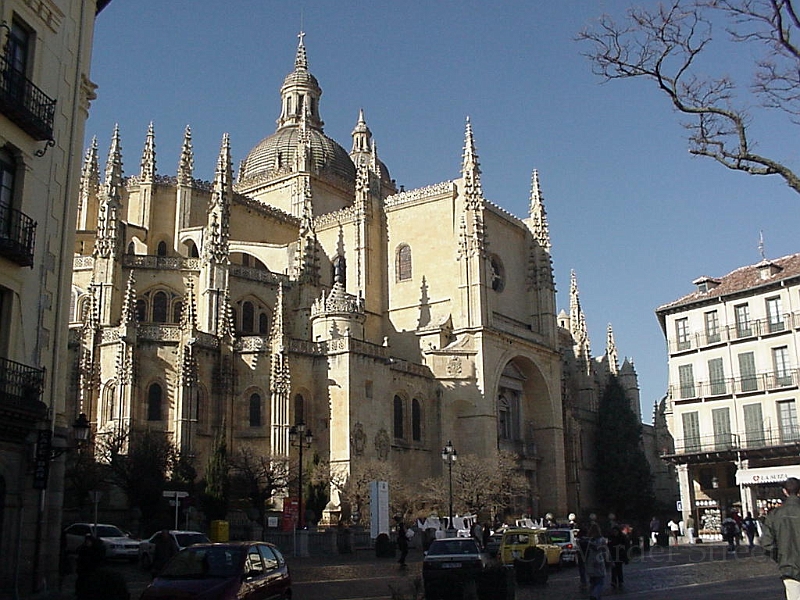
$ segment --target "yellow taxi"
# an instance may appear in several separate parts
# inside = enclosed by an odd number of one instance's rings
[[[550,541],[546,529],[539,529],[515,527],[505,529],[502,538],[498,555],[503,565],[510,566],[514,564],[515,559],[522,559],[525,555],[525,550],[530,547],[539,547],[544,551],[548,566],[559,566],[562,548]]]

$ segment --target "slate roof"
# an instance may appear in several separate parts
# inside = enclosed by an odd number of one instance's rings
[[[657,308],[655,312],[661,312],[681,306],[703,301],[709,299],[731,295],[764,286],[768,286],[780,281],[800,276],[800,252],[771,260],[765,260],[753,265],[741,267],[720,278],[700,277],[694,283],[703,281],[718,282],[713,288],[710,284],[707,292],[696,291]],[[775,273],[764,280],[761,276],[761,269],[771,265],[777,268]]]

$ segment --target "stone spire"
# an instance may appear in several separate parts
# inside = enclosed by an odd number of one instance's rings
[[[301,31],[298,35],[299,40],[295,60],[295,71],[305,71],[308,69],[308,65],[306,49],[304,43],[304,39],[305,33]]]
[[[351,158],[355,154],[371,152],[371,142],[372,134],[365,120],[363,108],[360,109],[357,123],[351,134],[353,141],[352,149],[350,154]]]
[[[478,157],[474,140],[472,126],[469,118],[467,116],[464,148],[462,166],[462,176],[465,181],[465,195],[467,204],[467,208],[473,210],[479,207],[482,203],[483,195],[480,176],[481,174]]]
[[[187,281],[186,290],[183,302],[180,324],[182,330],[187,331],[191,331],[197,327],[197,307],[195,298],[194,283],[191,278]]]
[[[154,126],[152,120],[149,124],[142,156],[140,178],[144,182],[153,182],[156,172],[156,162],[155,141]]]
[[[100,177],[97,140],[94,136],[90,146],[87,150],[82,168],[79,191],[77,228],[81,230],[92,229],[96,227],[97,198],[100,187]]]
[[[618,355],[611,323],[609,323],[607,327],[607,334],[606,353],[609,372],[614,375],[617,375],[619,370]]]
[[[180,185],[192,185],[194,161],[191,130],[187,123],[185,130],[179,163],[177,173],[177,180]]]
[[[114,259],[120,254],[122,241],[121,228],[119,221],[121,205],[121,190],[123,185],[121,148],[118,125],[116,125],[113,136],[105,171],[105,180],[103,186],[103,192],[99,209],[97,230],[94,251],[94,255],[98,257]]]
[[[136,323],[136,296],[134,270],[130,270],[128,277],[126,287],[123,299],[121,319],[121,324],[127,326],[132,325]]]
[[[229,137],[226,132],[223,138],[212,188],[211,198],[209,203],[204,245],[204,258],[218,262],[226,262],[229,254],[229,235],[230,205],[232,197],[232,174],[231,155]]]
[[[530,204],[530,213],[531,229],[534,236],[539,245],[545,250],[549,252],[551,248],[551,243],[546,213],[544,205],[544,199],[541,191],[538,171],[533,169],[531,181]]]
[[[581,307],[580,302],[576,275],[574,271],[571,271],[570,294],[570,327],[576,353],[576,359],[585,367],[587,375],[589,372],[591,354],[589,338],[584,314]]]

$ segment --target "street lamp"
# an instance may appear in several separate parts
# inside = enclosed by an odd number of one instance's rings
[[[302,420],[289,429],[289,440],[291,445],[299,448],[299,463],[298,486],[298,521],[297,528],[301,529],[303,525],[303,505],[302,501],[303,495],[303,450],[310,447],[313,440],[313,436],[311,430],[306,428],[305,424]]]
[[[453,529],[453,499],[452,476],[452,468],[453,464],[457,459],[457,452],[449,440],[447,444],[442,450],[441,454],[443,461],[447,463],[449,474],[449,524],[448,529]]]

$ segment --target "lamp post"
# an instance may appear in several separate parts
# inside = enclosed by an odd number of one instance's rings
[[[299,462],[298,485],[298,517],[297,528],[302,530],[303,522],[303,450],[310,447],[313,440],[313,435],[310,429],[306,429],[305,423],[301,420],[289,429],[289,440],[291,445],[299,448]]]
[[[452,468],[453,464],[457,459],[457,452],[453,446],[451,441],[448,441],[447,445],[442,450],[441,455],[444,462],[448,464],[449,480],[449,523],[448,530],[452,530],[454,528],[453,523],[453,498],[452,475]]]

